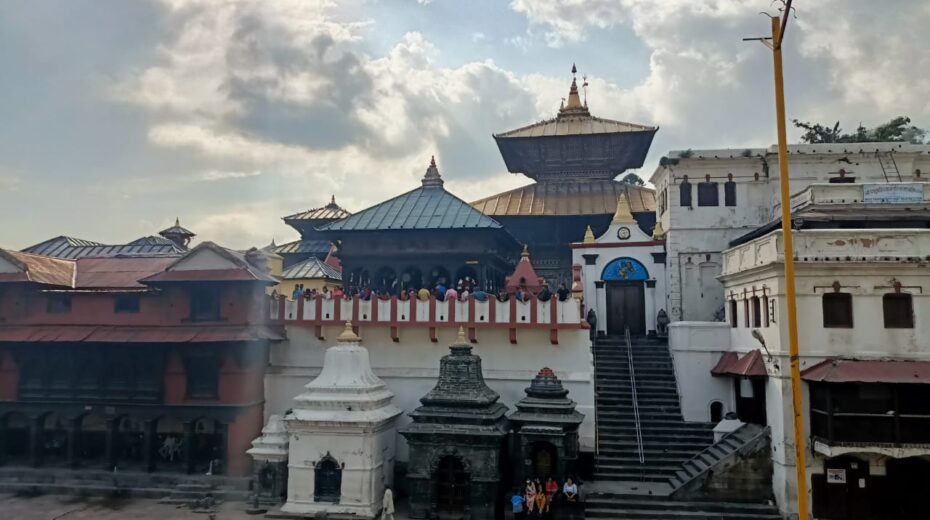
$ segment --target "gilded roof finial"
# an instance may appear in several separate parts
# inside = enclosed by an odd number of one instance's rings
[[[460,326],[458,332],[456,342],[456,344],[462,345],[466,345],[467,341],[464,328],[463,326]]]
[[[435,156],[431,156],[430,164],[422,180],[422,185],[425,187],[442,187],[444,182],[441,177],[435,160]]]
[[[575,63],[573,63],[571,71],[573,75],[573,79],[574,79],[577,72],[577,69]]]
[[[631,212],[629,203],[628,194],[624,191],[618,198],[615,213],[610,224],[635,224],[636,221]]]
[[[431,156],[430,167],[436,168],[435,156],[433,155]]]
[[[590,115],[586,107],[586,105],[582,104],[581,99],[579,95],[576,77],[575,77],[577,69],[573,63],[572,72],[573,77],[567,102],[560,108],[559,116],[581,116]]]
[[[179,221],[179,217],[176,216],[176,220],[175,227],[179,227],[180,226]]]
[[[588,225],[585,232],[584,236],[583,243],[595,243],[596,240],[592,229],[590,225]]]
[[[355,333],[352,324],[350,320],[345,323],[345,327],[343,331],[337,338],[337,342],[359,342],[361,338]]]
[[[527,244],[524,244],[524,246],[523,250],[521,254],[521,261],[526,261],[526,262],[530,261],[530,255]]]

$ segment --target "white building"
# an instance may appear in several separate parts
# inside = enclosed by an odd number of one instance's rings
[[[792,198],[800,356],[808,469],[815,518],[874,518],[891,503],[908,519],[919,509],[908,497],[921,496],[930,481],[930,319],[930,211],[930,184],[919,182],[895,183],[857,183],[809,184]],[[773,492],[782,512],[796,512],[794,449],[782,240],[777,220],[734,242],[721,256],[721,282],[726,321],[721,323],[683,321],[671,324],[670,341],[686,420],[707,421],[714,405],[737,412],[745,421],[763,422],[772,428]],[[930,147],[922,146],[922,156],[914,157],[912,178],[919,179],[918,166],[927,161]]]
[[[671,321],[722,321],[724,300],[722,288],[717,278],[721,271],[721,254],[734,239],[776,219],[779,190],[777,146],[767,148],[672,151],[664,158],[650,179],[657,191],[657,217],[656,236],[665,239],[667,255],[666,271],[668,292],[666,305]],[[792,192],[798,192],[813,183],[882,183],[892,181],[925,181],[930,173],[930,146],[902,143],[853,143],[839,144],[791,145],[789,149]]]
[[[585,307],[595,310],[597,318],[597,331],[601,334],[622,334],[625,327],[629,327],[632,335],[656,335],[656,316],[665,306],[665,257],[664,244],[642,229],[631,213],[629,201],[625,195],[618,200],[616,213],[604,234],[596,238],[589,232],[583,242],[572,244],[573,264],[582,266],[582,278]]]

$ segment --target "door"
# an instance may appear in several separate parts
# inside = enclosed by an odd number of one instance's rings
[[[447,456],[440,461],[435,477],[437,488],[437,506],[440,513],[463,513],[470,497],[469,476],[465,470],[461,460],[457,457]]]
[[[887,464],[887,484],[888,496],[884,501],[887,505],[886,510],[890,518],[897,519],[909,519],[926,518],[926,505],[925,501],[930,494],[930,461],[916,457],[901,459],[888,459]]]
[[[850,456],[840,456],[826,461],[824,465],[824,474],[814,476],[813,483],[814,514],[816,518],[821,518],[827,520],[871,520],[869,476],[869,463]]]
[[[608,334],[623,334],[625,327],[629,327],[631,335],[645,335],[645,310],[644,287],[642,280],[633,282],[608,282],[607,299],[608,315],[607,328]]]
[[[549,477],[555,477],[554,470],[555,470],[556,450],[550,443],[536,443],[533,455],[533,468],[534,472],[533,476],[544,480]]]

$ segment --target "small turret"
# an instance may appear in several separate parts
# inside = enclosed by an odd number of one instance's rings
[[[187,249],[192,238],[196,236],[193,232],[181,226],[179,222],[179,218],[176,218],[175,225],[159,232],[159,235],[173,242],[180,247]]]

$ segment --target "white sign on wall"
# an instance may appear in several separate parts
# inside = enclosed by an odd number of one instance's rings
[[[828,468],[826,471],[826,477],[827,483],[836,484],[844,484],[847,482],[845,469],[834,469]]]
[[[923,183],[887,183],[885,184],[863,184],[863,202],[872,203],[910,203],[923,201]]]

